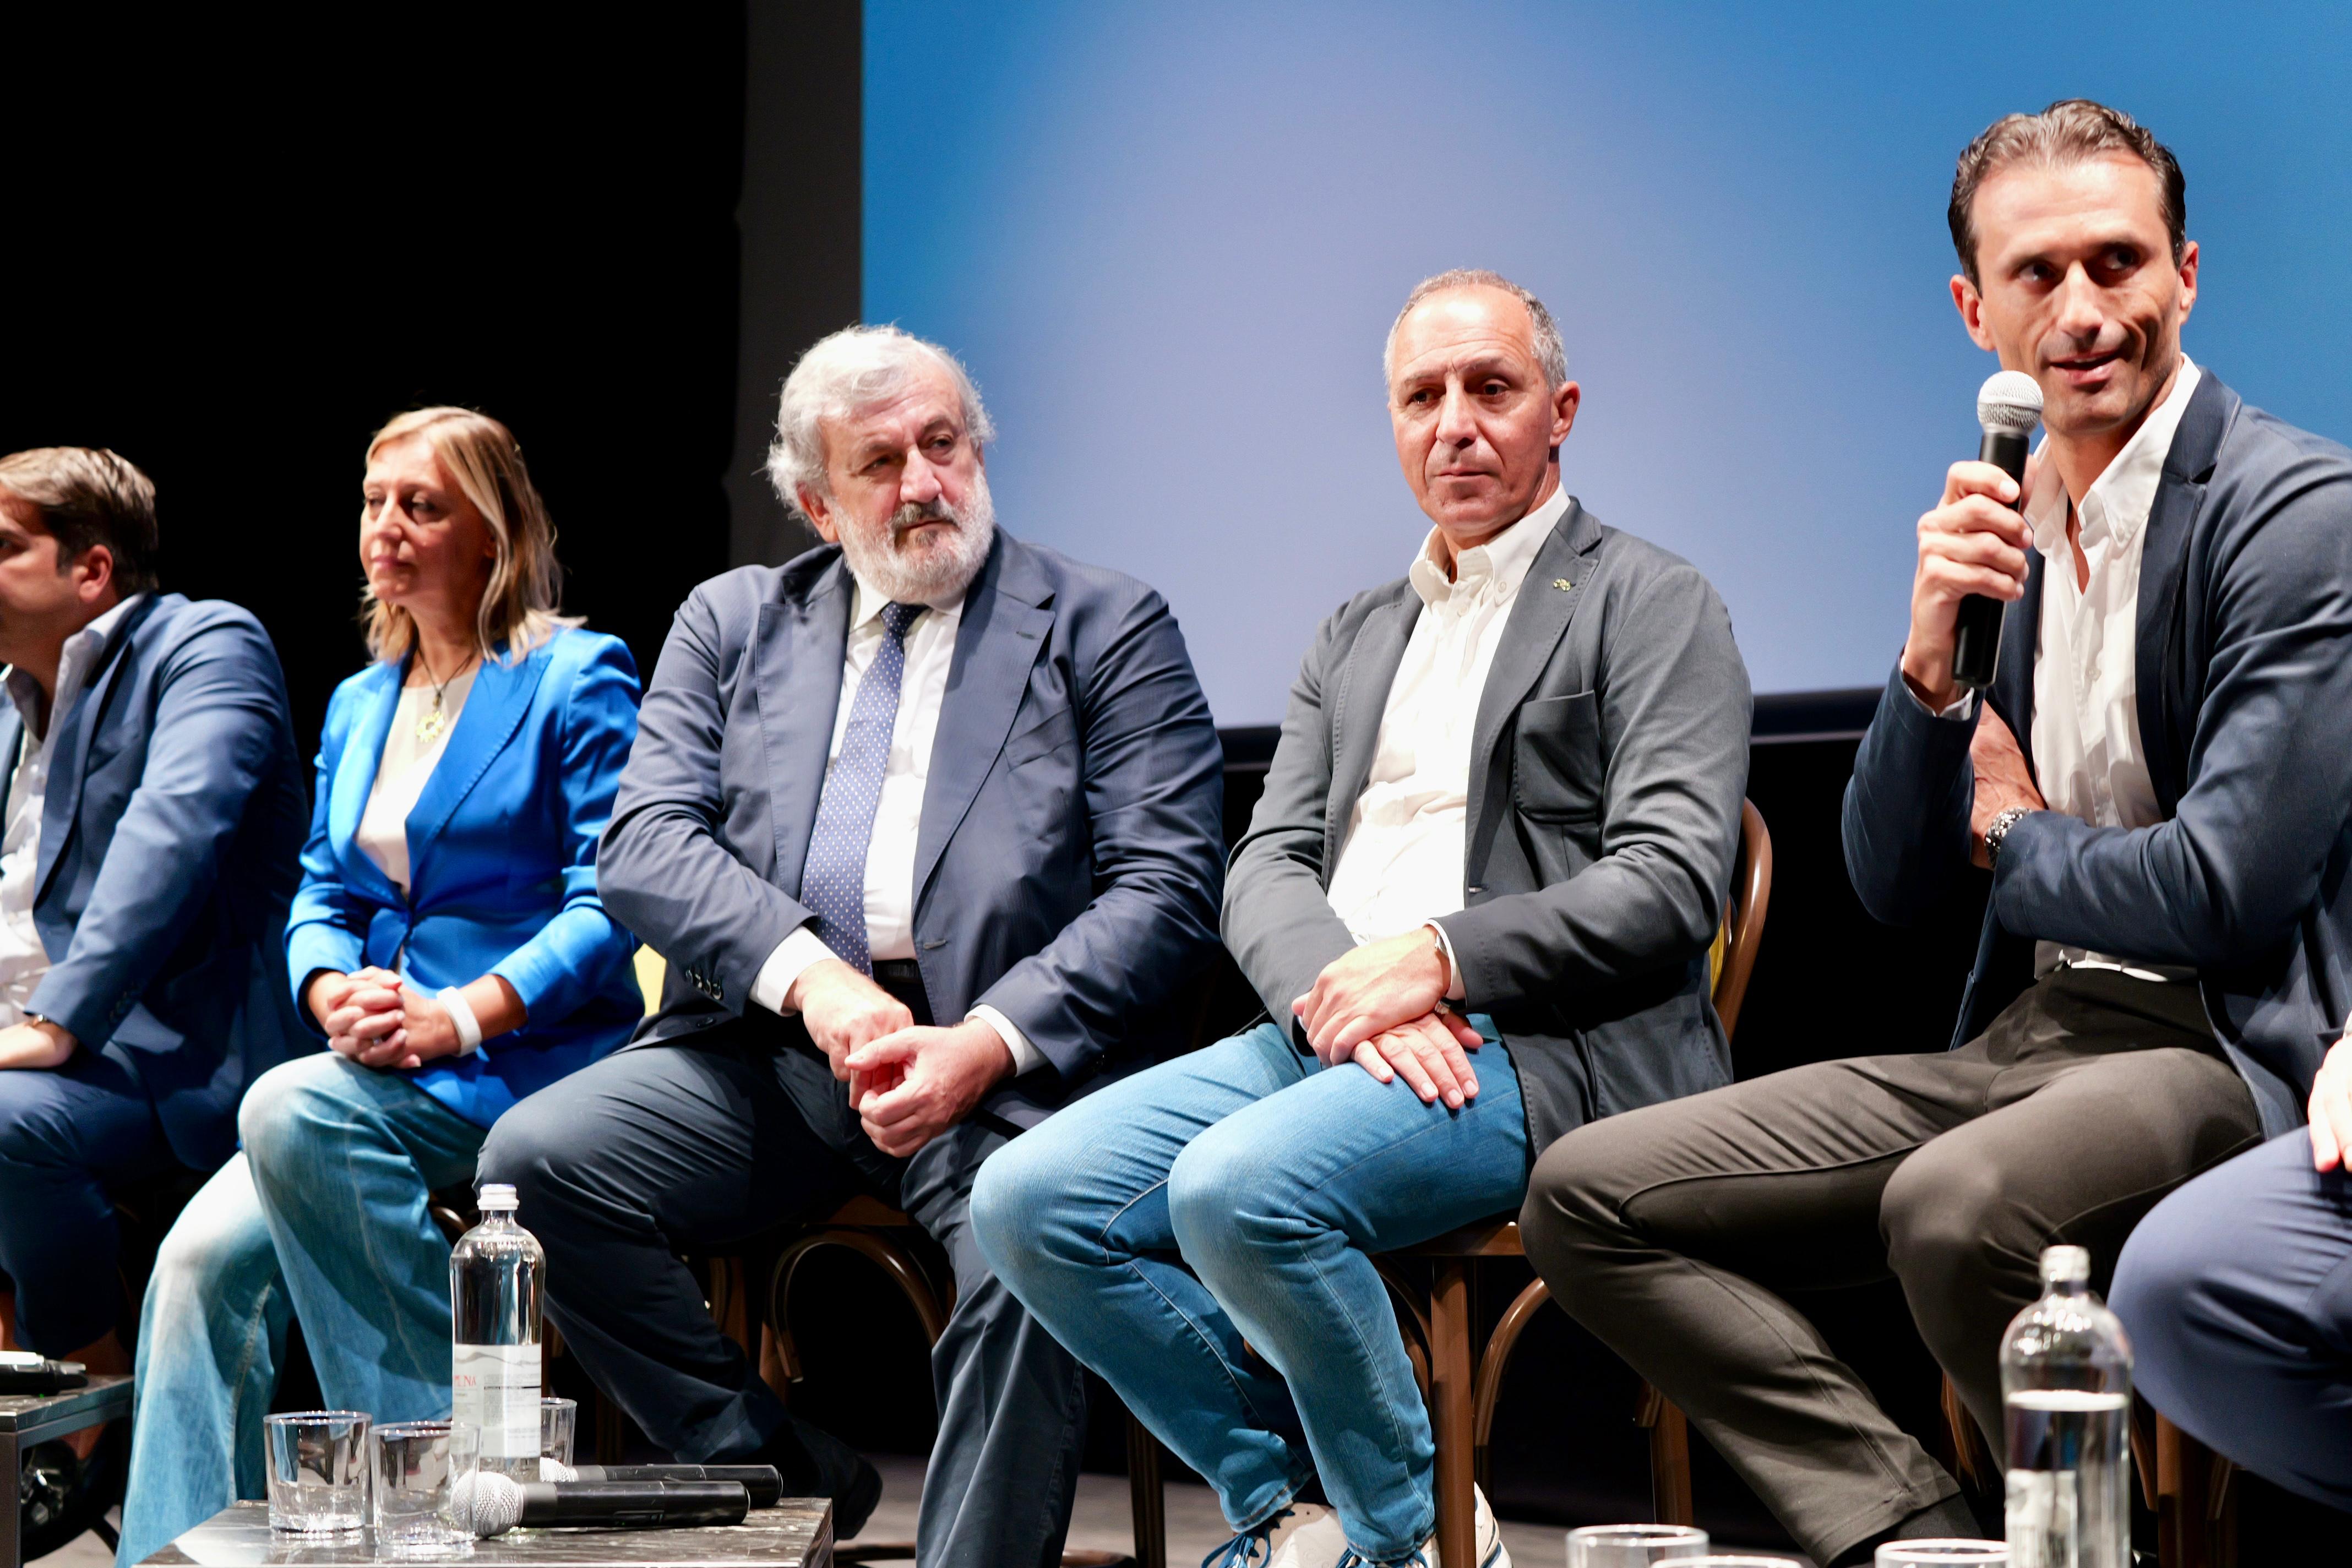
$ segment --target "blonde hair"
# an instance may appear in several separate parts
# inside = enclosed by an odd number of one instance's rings
[[[561,586],[553,526],[512,433],[501,422],[471,409],[437,405],[400,415],[374,433],[366,450],[370,461],[387,444],[420,436],[483,519],[496,544],[492,571],[475,616],[478,648],[488,659],[503,645],[509,661],[518,660],[562,628],[583,625],[582,618],[559,615]],[[405,610],[380,602],[369,592],[362,595],[362,616],[370,655],[382,661],[404,658],[415,644],[415,623]]]

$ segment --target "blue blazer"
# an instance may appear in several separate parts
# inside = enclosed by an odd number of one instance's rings
[[[193,1169],[211,1170],[235,1149],[236,1105],[249,1079],[308,1047],[294,1018],[276,957],[296,879],[304,802],[281,668],[267,633],[238,605],[165,594],[140,603],[118,626],[74,706],[52,718],[57,735],[41,830],[34,921],[52,963],[28,1004],[127,1072],[151,1100],[174,1155]],[[0,812],[24,726],[11,705],[0,723]]]
[[[515,663],[494,658],[482,663],[440,760],[406,822],[412,882],[406,897],[355,844],[404,678],[405,662],[378,662],[341,683],[331,700],[322,735],[314,814],[286,938],[287,963],[298,1002],[317,973],[382,966],[432,992],[495,973],[512,984],[529,1013],[524,1027],[487,1042],[481,1053],[431,1062],[404,1075],[467,1121],[488,1128],[516,1100],[604,1055],[625,1039],[645,1009],[630,964],[635,942],[599,900],[593,858],[636,731],[638,681],[627,647],[613,637],[567,628]],[[306,1005],[302,1022],[319,1033]]]
[[[2030,980],[2033,939],[2197,968],[2208,1016],[2273,1136],[2302,1123],[2312,1078],[2352,1009],[2352,452],[2249,406],[2206,369],[2176,432],[2147,526],[2136,620],[2137,710],[2153,782],[2167,820],[2146,829],[2099,828],[2055,812],[2026,816],[2005,840],[1953,1044],[1974,1038]],[[1969,863],[1972,725],[1929,716],[1895,672],[1863,742],[1843,805],[1846,866],[1864,905],[1878,919],[1902,924],[1928,910]],[[2020,739],[2030,742],[2043,563],[2030,551],[2027,593],[2005,612],[1991,704]]]
[[[999,1086],[981,1109],[1017,1126],[1032,1125],[1068,1098],[1141,1064],[1186,1037],[1173,1005],[1214,948],[1221,867],[1222,749],[1179,629],[1161,597],[1137,581],[1001,534],[963,602],[918,833],[914,926],[917,961],[934,1019],[953,1024],[983,1001],[1014,1022],[1052,1064]],[[599,881],[614,911],[669,960],[663,1005],[635,1043],[648,1046],[738,1019],[753,1047],[807,1040],[798,1023],[748,1005],[754,975],[784,935],[815,917],[797,898],[837,710],[854,583],[835,546],[823,546],[779,567],[740,568],[698,585],[677,616],[646,700],[644,726],[598,858]]]

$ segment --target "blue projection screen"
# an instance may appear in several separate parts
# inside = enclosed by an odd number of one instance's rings
[[[1974,454],[1973,393],[1994,363],[1967,342],[1949,300],[1945,205],[1956,153],[1997,114],[2084,94],[2131,110],[2181,156],[2204,275],[2186,347],[2255,403],[2342,440],[2352,421],[2352,7],[1730,5],[866,3],[863,310],[948,344],[973,368],[1000,430],[988,466],[1003,527],[1152,583],[1172,602],[1221,724],[1274,723],[1314,626],[1353,592],[1401,574],[1427,529],[1399,474],[1384,407],[1379,349],[1401,298],[1418,278],[1453,266],[1489,266],[1535,289],[1559,317],[1584,406],[1563,458],[1566,486],[1601,518],[1690,557],[1723,592],[1759,693],[1878,685],[1903,639],[1916,516],[1935,500],[1947,463]]]

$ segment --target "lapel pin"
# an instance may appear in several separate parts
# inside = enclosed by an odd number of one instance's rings
[[[1570,579],[1562,577],[1554,579],[1551,585],[1558,591],[1566,592],[1570,591],[1573,585]]]

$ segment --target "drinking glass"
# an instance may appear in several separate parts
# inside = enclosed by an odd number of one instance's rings
[[[332,1536],[358,1531],[367,1522],[367,1477],[364,1451],[371,1419],[366,1414],[348,1411],[312,1411],[270,1415],[265,1417],[268,1468],[267,1480],[269,1521],[273,1531],[301,1536]]]
[[[544,1459],[553,1459],[568,1467],[572,1463],[577,1412],[576,1402],[568,1398],[551,1396],[542,1398],[541,1407],[541,1457]]]
[[[1750,1554],[1707,1554],[1677,1561],[1676,1568],[1797,1568],[1791,1558]]]
[[[1890,1541],[1876,1549],[1875,1568],[2009,1568],[2011,1558],[2006,1542],[1947,1538]]]
[[[1626,1524],[1580,1527],[1570,1531],[1567,1537],[1567,1568],[1647,1568],[1655,1563],[1701,1557],[1708,1551],[1709,1538],[1706,1532],[1692,1527],[1660,1524]]]
[[[469,1553],[475,1534],[459,1512],[459,1502],[479,1463],[479,1433],[472,1425],[445,1421],[425,1421],[385,1425],[373,1434],[373,1519],[376,1544],[388,1554],[404,1557],[442,1557]]]

